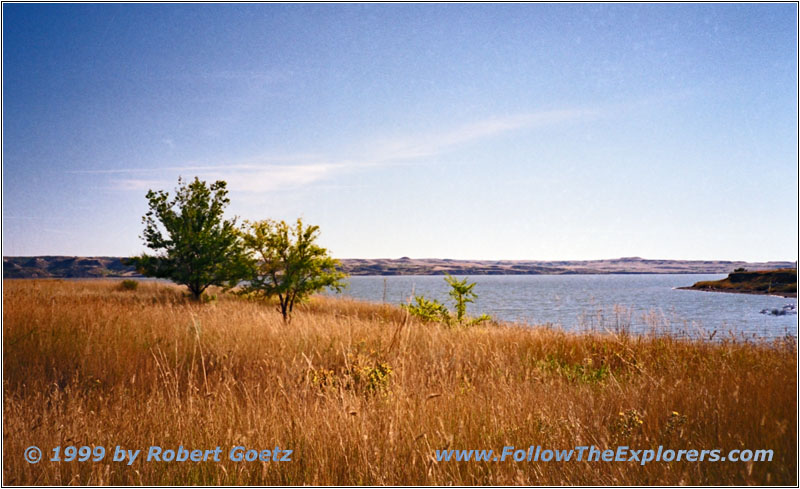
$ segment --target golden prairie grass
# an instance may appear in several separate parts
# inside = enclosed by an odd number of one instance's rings
[[[56,281],[6,280],[3,295],[3,472],[5,484],[104,484],[108,485],[269,484],[411,485],[582,484],[796,484],[796,342],[765,343],[709,342],[609,334],[577,334],[511,325],[451,329],[409,320],[401,308],[319,297],[298,311],[287,326],[272,306],[223,295],[206,305],[187,301],[178,287],[144,282],[135,290],[125,290],[113,281]],[[562,449],[578,446],[691,449],[772,449],[772,462],[652,462],[644,466],[625,462],[435,462],[435,449],[494,449],[531,446]],[[131,466],[111,461],[110,451],[116,446],[147,451],[148,447],[203,449],[222,447],[221,462],[143,462],[144,453]],[[48,462],[53,446],[102,445],[108,452],[101,462]],[[292,462],[229,462],[227,452],[236,445],[259,449],[293,449]],[[43,448],[44,460],[32,466],[21,455],[30,444]]]

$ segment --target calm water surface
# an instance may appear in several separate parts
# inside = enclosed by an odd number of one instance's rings
[[[695,336],[702,335],[709,336],[716,330],[715,336],[732,333],[739,337],[768,337],[797,336],[797,315],[776,316],[760,313],[764,309],[779,309],[788,304],[798,305],[796,298],[679,290],[674,287],[688,286],[700,280],[719,280],[727,275],[669,274],[646,275],[498,275],[469,277],[477,284],[473,290],[479,295],[477,301],[467,307],[470,315],[488,314],[497,319],[532,324],[548,323],[570,330],[598,330],[623,328],[638,333],[656,331]],[[451,307],[452,302],[447,295],[448,288],[442,276],[356,276],[348,278],[349,284],[342,294],[363,300],[403,304],[414,293],[437,299]]]

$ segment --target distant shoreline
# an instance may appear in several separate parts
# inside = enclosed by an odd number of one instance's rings
[[[342,271],[353,276],[389,276],[440,275],[446,274],[479,276],[486,275],[550,275],[673,274],[726,274],[738,268],[769,270],[783,268],[796,268],[796,262],[779,261],[761,262],[728,261],[720,260],[679,260],[647,259],[632,257],[602,260],[564,260],[560,261],[417,259],[405,257],[397,259],[339,259]],[[3,257],[3,278],[130,278],[140,276],[133,267],[123,263],[123,257],[32,256],[28,257]]]
[[[796,287],[796,268],[790,268],[763,270],[747,270],[742,268],[736,270],[723,279],[715,281],[704,281],[698,282],[688,287],[680,287],[680,289],[713,292],[721,292],[779,296],[797,298]]]
[[[739,290],[729,290],[714,288],[696,288],[692,286],[685,286],[683,287],[675,287],[676,290],[685,290],[703,292],[716,292],[738,294],[761,295],[778,297],[789,298],[797,298],[797,292],[791,293],[755,291]]]

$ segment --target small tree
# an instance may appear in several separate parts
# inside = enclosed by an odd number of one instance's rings
[[[462,321],[466,314],[466,304],[474,302],[474,299],[478,297],[472,290],[477,283],[467,283],[467,277],[459,281],[454,277],[448,274],[445,276],[445,281],[450,285],[451,289],[449,292],[450,297],[455,300],[456,318],[458,322]]]
[[[450,285],[451,289],[448,294],[454,299],[456,312],[455,324],[469,326],[492,320],[490,316],[483,314],[476,318],[469,318],[466,314],[466,304],[473,302],[477,295],[472,290],[477,283],[468,283],[466,278],[459,280],[446,273],[445,281]],[[449,326],[453,325],[453,318],[446,306],[434,299],[430,300],[421,295],[414,295],[415,304],[400,305],[411,313],[410,314],[419,318],[426,322],[439,322]]]
[[[292,228],[284,221],[265,220],[249,223],[245,228],[243,240],[250,257],[251,268],[248,279],[250,283],[243,289],[244,293],[269,297],[278,296],[279,308],[285,322],[289,321],[295,304],[304,300],[310,295],[327,287],[340,291],[344,286],[343,280],[347,275],[337,270],[338,261],[329,256],[328,251],[315,243],[319,232],[319,226],[305,226],[300,218]]]
[[[160,253],[154,256],[143,254],[130,260],[143,275],[170,279],[179,284],[186,285],[194,298],[198,300],[210,285],[233,286],[243,277],[247,270],[247,261],[235,225],[235,219],[223,220],[223,212],[229,201],[227,197],[226,182],[218,181],[210,186],[196,178],[188,184],[179,178],[174,198],[170,199],[168,192],[149,190],[146,196],[149,202],[149,210],[142,219],[145,227],[142,237],[148,247]]]

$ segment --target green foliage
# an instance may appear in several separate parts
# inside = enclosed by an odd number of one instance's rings
[[[315,243],[319,233],[319,226],[304,226],[300,218],[292,227],[284,221],[266,220],[248,223],[242,235],[243,242],[249,255],[248,285],[243,289],[243,293],[269,298],[277,296],[284,321],[289,321],[295,304],[304,301],[309,295],[329,287],[339,292],[345,285],[342,281],[347,275],[337,270],[338,261],[329,256],[328,251]]]
[[[445,280],[451,287],[449,294],[455,301],[456,317],[457,321],[461,322],[466,314],[466,304],[474,302],[474,299],[478,297],[472,290],[476,284],[474,283],[468,283],[466,278],[459,280],[447,273]]]
[[[308,379],[312,385],[322,388],[333,388],[351,390],[367,395],[371,395],[380,393],[388,395],[390,382],[393,371],[392,366],[386,361],[376,357],[375,352],[370,355],[359,353],[348,353],[346,364],[335,370],[323,367],[317,368],[311,368],[308,372]]]
[[[440,322],[449,324],[451,320],[450,312],[444,305],[436,300],[429,300],[421,295],[414,295],[415,304],[401,305],[406,309],[414,316],[419,318],[425,322]]]
[[[469,318],[466,314],[466,303],[472,303],[477,298],[477,294],[472,290],[476,284],[468,282],[467,278],[460,280],[447,274],[445,280],[450,286],[449,296],[453,298],[456,312],[454,319],[446,306],[434,299],[430,301],[421,295],[415,295],[413,304],[401,305],[412,315],[421,319],[426,322],[438,322],[448,325],[456,324],[468,326],[476,325],[491,320],[490,316],[483,314],[476,318]]]
[[[386,391],[388,387],[391,374],[393,370],[387,362],[377,362],[372,366],[363,366],[358,372],[356,378],[356,382],[360,382],[367,393],[372,393]]]
[[[142,219],[145,227],[142,237],[148,247],[156,251],[156,255],[142,255],[129,260],[139,272],[147,276],[170,279],[177,283],[186,285],[195,299],[199,299],[207,288],[212,285],[232,287],[242,278],[247,269],[247,263],[235,225],[235,219],[223,220],[223,212],[229,202],[225,181],[217,181],[210,186],[196,177],[191,183],[186,183],[179,178],[174,198],[170,199],[169,192],[150,190],[147,195],[149,210]]]
[[[387,392],[393,369],[389,363],[381,359],[375,351],[371,351],[369,355],[362,352],[350,353],[347,355],[349,368],[347,373],[351,384],[354,388],[366,394],[374,394],[380,392]]]
[[[483,314],[475,318],[471,318],[466,322],[470,326],[477,325],[483,322],[489,321],[493,320],[491,316],[486,314]]]
[[[133,291],[137,289],[139,284],[139,282],[135,280],[123,280],[120,284],[120,288],[123,290],[129,291]]]
[[[588,383],[599,383],[605,381],[611,372],[607,365],[601,365],[597,367],[590,364],[579,364],[571,363],[562,358],[552,355],[548,355],[544,360],[539,362],[539,367],[543,370],[555,373],[566,378],[569,382]]]

